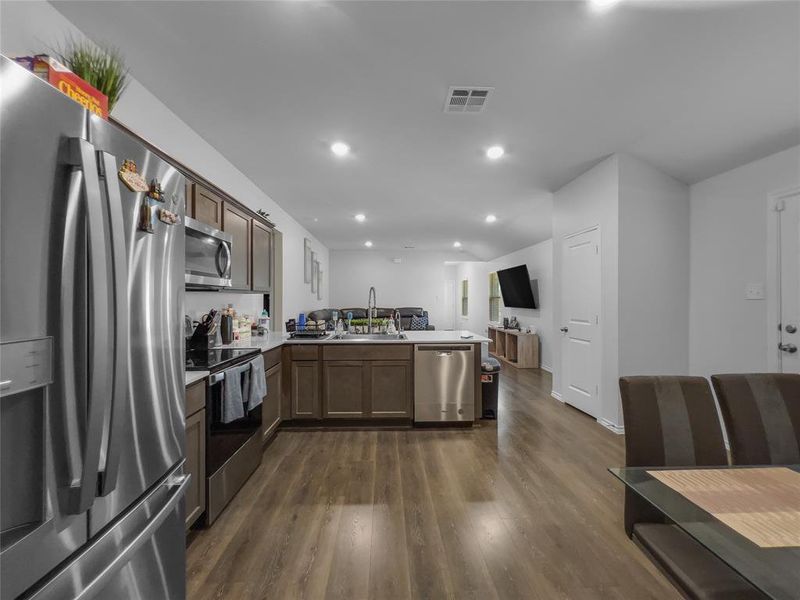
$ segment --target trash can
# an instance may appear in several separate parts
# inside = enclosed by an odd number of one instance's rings
[[[498,407],[498,393],[500,370],[500,362],[493,357],[488,356],[481,364],[482,403],[483,407],[482,412],[482,418],[487,419],[496,419]]]

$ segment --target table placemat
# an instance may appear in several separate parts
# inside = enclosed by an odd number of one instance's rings
[[[657,470],[647,470],[648,474],[682,495],[741,535],[763,548],[800,546],[800,473],[784,467],[758,467],[756,468],[725,469]]]

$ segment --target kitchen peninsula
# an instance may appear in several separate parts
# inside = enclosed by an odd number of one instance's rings
[[[268,394],[281,404],[277,408],[279,422],[287,426],[364,425],[368,423],[377,425],[408,424],[422,421],[415,413],[415,400],[420,397],[419,380],[420,359],[432,352],[444,362],[451,361],[453,349],[468,351],[471,361],[468,369],[460,369],[467,373],[473,389],[470,413],[447,413],[432,420],[445,423],[451,421],[470,423],[481,416],[481,394],[480,375],[481,345],[490,339],[465,331],[407,331],[397,336],[376,334],[371,336],[355,335],[329,336],[318,339],[291,339],[288,334],[272,333],[227,345],[221,348],[256,348],[273,356],[266,364],[275,365],[279,355],[281,376],[268,381],[268,387],[280,386],[280,394],[274,395],[275,390],[268,390]],[[424,388],[437,387],[449,401],[450,393],[443,387],[454,383],[454,378],[432,382],[429,375]],[[458,401],[454,392],[452,402]],[[187,379],[195,373],[187,373]]]

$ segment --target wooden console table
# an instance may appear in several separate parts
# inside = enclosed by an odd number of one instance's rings
[[[523,332],[516,330],[489,325],[488,330],[488,336],[491,340],[490,347],[490,353],[504,362],[518,368],[539,368],[539,338],[537,334]]]

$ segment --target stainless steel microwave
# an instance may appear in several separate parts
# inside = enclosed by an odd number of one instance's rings
[[[217,290],[232,287],[231,272],[231,266],[232,236],[192,218],[185,217],[185,286],[190,289],[213,289]]]

